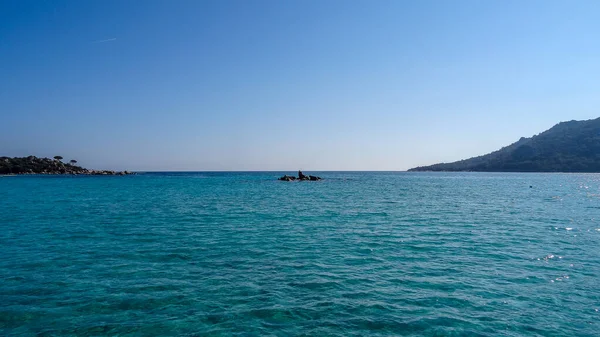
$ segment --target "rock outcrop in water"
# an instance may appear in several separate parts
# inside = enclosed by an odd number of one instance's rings
[[[309,176],[305,175],[300,171],[298,173],[298,177],[285,175],[284,176],[279,178],[278,180],[285,181],[317,181],[322,180],[322,178],[317,176],[307,175]]]
[[[63,163],[60,156],[54,157],[59,159],[40,158],[33,156],[26,157],[16,157],[12,158],[6,157],[0,157],[0,174],[37,174],[60,175],[125,175],[136,174],[128,171],[96,170],[90,170],[73,164],[77,162],[72,159],[71,163]]]

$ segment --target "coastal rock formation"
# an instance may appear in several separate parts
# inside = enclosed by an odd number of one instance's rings
[[[308,175],[308,176],[301,173],[303,172],[299,171],[299,175],[298,177],[285,175],[279,178],[278,179],[278,180],[285,181],[297,181],[295,180],[302,181],[317,181],[322,180],[322,178],[317,176]]]
[[[127,171],[95,170],[91,170],[74,165],[77,161],[73,160],[68,163],[62,163],[62,157],[56,155],[55,159],[43,158],[32,156],[27,157],[16,157],[12,158],[6,157],[0,157],[0,174],[36,174],[59,175],[124,175],[135,174],[132,172]]]
[[[284,175],[284,176],[279,178],[278,180],[285,181],[294,181],[298,179],[294,176],[292,176]]]

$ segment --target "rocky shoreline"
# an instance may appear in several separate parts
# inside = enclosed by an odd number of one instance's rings
[[[88,169],[75,165],[78,161],[72,160],[68,163],[62,162],[63,157],[57,156],[53,159],[45,158],[40,158],[33,156],[27,157],[16,157],[12,158],[6,157],[0,157],[0,175],[101,175],[105,176],[110,175],[131,175],[135,172],[125,171],[99,170]]]
[[[8,176],[13,175],[132,175],[136,174],[135,172],[125,171],[100,170],[89,170],[85,169],[82,171],[45,171],[37,173],[37,172],[10,173],[3,174]]]

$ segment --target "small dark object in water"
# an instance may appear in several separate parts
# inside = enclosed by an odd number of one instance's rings
[[[299,177],[297,177],[285,175],[282,177],[278,178],[278,180],[285,181],[293,181],[297,180],[316,181],[322,180],[322,178],[317,176],[308,175],[308,176],[303,174],[300,170],[299,173]]]
[[[532,188],[531,184],[529,187]]]

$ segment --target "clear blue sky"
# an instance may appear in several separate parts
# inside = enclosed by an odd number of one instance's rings
[[[600,1],[400,1],[44,1],[0,1],[0,156],[63,156],[93,168],[149,170],[404,170],[414,166],[452,161],[490,152],[521,138],[542,132],[560,121],[600,117]]]

